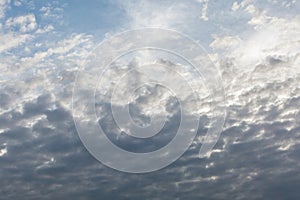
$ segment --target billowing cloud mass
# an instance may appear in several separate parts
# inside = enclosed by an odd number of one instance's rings
[[[92,2],[95,6],[90,7],[81,1],[68,2],[48,1],[50,2],[0,0],[0,173],[0,199],[212,199],[298,199],[300,182],[300,84],[300,29],[299,2],[291,0],[283,1],[264,1],[246,0],[233,2],[213,1],[120,1]],[[77,134],[72,115],[72,91],[77,71],[90,51],[102,40],[119,31],[147,26],[171,29],[188,34],[203,46],[220,71],[226,96],[226,107],[227,115],[222,134],[210,156],[201,160],[197,157],[209,119],[207,102],[201,102],[200,109],[201,113],[199,133],[189,150],[178,160],[164,169],[150,173],[137,175],[118,172],[103,165],[94,159],[83,146]],[[110,136],[114,143],[130,151],[141,152],[152,151],[166,144],[174,136],[169,134],[174,132],[178,125],[178,104],[176,100],[165,94],[162,88],[148,85],[143,92],[148,95],[135,97],[133,108],[133,116],[137,123],[144,124],[149,123],[149,114],[160,115],[159,110],[161,103],[166,107],[164,114],[169,117],[166,125],[160,135],[152,141],[152,145],[130,140],[116,127],[107,110],[99,110],[99,122]],[[115,76],[121,75],[123,70],[140,63],[134,59],[128,64],[113,63],[120,66],[120,70],[110,72]],[[97,27],[93,30],[86,30],[75,20],[80,20],[78,16]],[[170,60],[156,60],[175,68],[180,66]],[[80,11],[75,12],[72,6],[81,7]],[[189,112],[194,111],[194,107],[190,107]]]

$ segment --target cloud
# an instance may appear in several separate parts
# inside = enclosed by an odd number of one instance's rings
[[[300,32],[299,25],[300,25],[299,16],[295,16],[291,18],[287,19],[268,15],[265,11],[257,9],[253,4],[249,10],[249,5],[245,11],[251,13],[251,17],[248,24],[255,29],[244,32],[244,36],[239,38],[225,35],[223,36],[220,35],[209,45],[214,48],[222,48],[228,49],[225,56],[234,58],[236,63],[241,66],[237,69],[252,69],[258,64],[262,62],[269,56],[273,57],[279,56],[286,57],[286,59],[295,59],[299,53],[299,49],[298,44],[300,39],[298,33]],[[233,46],[236,48],[231,48]]]
[[[200,18],[205,21],[206,21],[208,20],[207,13],[208,8],[209,0],[197,0],[197,2],[204,4],[202,5],[201,16]]]
[[[10,8],[9,3],[10,5],[10,0],[1,0],[0,3],[0,19],[4,18],[6,10]]]
[[[5,155],[6,153],[7,155],[7,148],[6,147],[2,149],[0,149],[0,157]]]
[[[191,20],[191,18],[188,18],[188,14],[193,14],[191,13],[187,13],[190,7],[191,2],[186,2],[184,3],[180,1],[169,1],[162,3],[163,2],[151,1],[147,0],[142,2],[132,1],[120,1],[119,4],[125,11],[127,15],[130,28],[153,27],[169,28],[173,28],[176,26],[182,26],[186,23],[186,19]]]
[[[20,32],[24,33],[25,32],[29,32],[35,30],[37,27],[36,19],[34,14],[27,14],[29,15],[20,16],[12,18],[7,19],[7,20],[5,24],[7,27],[8,28],[19,28]]]
[[[15,7],[16,5],[17,7],[22,5],[22,2],[17,0],[14,0],[13,2]]]
[[[232,5],[232,10],[235,11],[239,9],[240,7],[240,6],[238,2],[234,2]]]
[[[12,32],[8,32],[8,33],[0,34],[1,41],[0,42],[0,52],[3,52],[19,46],[23,44],[27,41],[31,39],[32,38],[31,35],[25,34],[20,34]]]
[[[233,48],[240,44],[241,40],[238,36],[223,36],[219,37],[215,37],[214,41],[210,44],[210,48],[211,47],[214,49],[222,49],[224,50],[229,48]]]
[[[28,25],[35,22],[32,16],[25,20],[23,15],[4,17],[0,37],[1,67],[0,82],[0,156],[1,175],[0,190],[3,199],[96,199],[232,199],[298,199],[299,183],[300,124],[299,51],[299,17],[274,16],[251,1],[241,1],[236,16],[247,17],[240,34],[236,35],[226,30],[216,29],[210,45],[221,71],[227,95],[227,119],[222,135],[210,157],[206,159],[198,159],[198,153],[209,118],[204,113],[201,118],[199,134],[188,151],[177,161],[166,168],[149,174],[137,175],[120,173],[105,166],[95,160],[86,150],[78,138],[72,116],[71,107],[72,90],[77,70],[83,58],[94,46],[94,36],[83,33],[72,33],[60,32],[59,24],[37,25]],[[130,27],[154,26],[169,27],[178,27],[180,23],[185,22],[188,8],[182,3],[147,2],[137,4],[125,2],[120,3],[131,18]],[[163,101],[167,106],[166,113],[171,112],[167,125],[161,135],[153,141],[154,145],[130,141],[128,137],[115,138],[120,135],[109,115],[101,115],[103,125],[112,135],[112,139],[120,145],[132,151],[155,149],[168,142],[178,120],[178,113],[174,112],[177,104],[167,98]],[[133,114],[140,123],[148,122],[148,118],[142,111],[159,114],[159,109],[155,109],[160,101],[151,96],[147,98],[137,97],[134,106]],[[54,6],[45,6],[40,13],[48,13],[45,17],[55,15]],[[147,89],[158,97],[164,97],[160,89],[151,86]],[[167,60],[157,61],[179,69],[183,67]],[[109,71],[116,77],[122,75],[122,69]],[[201,113],[208,112],[207,105],[203,103]],[[222,12],[210,8],[210,14]],[[7,19],[12,30],[5,29]],[[196,108],[191,106],[187,111],[192,112]],[[122,106],[122,95],[117,105]],[[153,109],[149,109],[149,103],[154,103]],[[9,3],[1,1],[9,9]],[[37,19],[43,16],[35,13]],[[1,5],[0,12],[5,13]],[[206,27],[189,27],[193,29]],[[25,46],[30,50],[24,51]]]
[[[62,7],[60,7],[53,5],[48,4],[46,5],[41,7],[39,10],[41,14],[41,17],[45,19],[62,20],[63,14],[64,11]]]
[[[40,29],[39,29],[35,32],[38,34],[43,34],[54,30],[54,26],[52,25],[46,25],[44,28]]]

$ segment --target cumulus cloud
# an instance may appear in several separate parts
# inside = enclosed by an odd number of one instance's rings
[[[41,34],[49,32],[53,30],[54,30],[54,26],[52,25],[46,25],[44,28],[40,29],[39,28],[36,32],[37,34]]]
[[[10,4],[10,0],[1,0],[0,3],[0,19],[2,19],[5,15],[6,10],[10,7],[9,4]]]
[[[23,44],[24,42],[28,41],[31,37],[31,35],[25,34],[20,34],[13,32],[10,32],[6,33],[0,33],[0,39],[1,37],[0,46],[0,52],[2,52],[6,51]]]
[[[13,18],[11,18],[7,19],[6,23],[5,23],[8,28],[19,28],[20,32],[28,32],[32,31],[36,29],[37,25],[36,21],[35,16],[34,14],[27,14],[29,15],[20,16]]]

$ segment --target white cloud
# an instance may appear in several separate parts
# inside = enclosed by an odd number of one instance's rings
[[[296,5],[296,0],[286,0],[288,1],[283,1],[281,2],[281,6],[285,7],[286,8],[291,8],[295,3]]]
[[[208,20],[207,13],[208,6],[208,2],[204,3],[204,4],[202,8],[202,12],[201,19],[204,19],[202,20],[206,21]]]
[[[0,0],[0,19],[4,17],[5,15],[6,10],[9,8],[10,0]]]
[[[265,61],[268,56],[281,55],[287,57],[295,57],[300,51],[299,43],[300,39],[300,17],[296,16],[288,19],[270,16],[265,10],[259,9],[252,4],[245,7],[245,12],[251,14],[251,18],[247,23],[255,29],[243,33],[243,37],[237,38],[238,37],[219,36],[212,42],[210,46],[215,49],[222,48],[228,50],[224,53],[229,57],[234,58],[238,65],[243,66],[242,68],[249,68],[253,69],[256,65]],[[235,48],[229,49],[224,47],[233,45]]]
[[[231,7],[232,12],[233,11],[236,11],[240,9],[240,8],[244,8],[248,6],[249,4],[254,2],[256,0],[244,0],[240,2],[240,3],[236,1],[234,2],[233,3]]]
[[[5,24],[7,28],[11,28],[11,27],[15,28],[19,28],[20,32],[24,32],[23,33],[32,31],[36,29],[37,27],[36,19],[34,14],[27,14],[29,15],[20,16],[8,19]]]
[[[245,10],[246,11],[251,14],[254,14],[256,11],[257,10],[254,5],[250,4],[252,5],[248,5]]]
[[[0,157],[5,155],[6,153],[7,155],[7,147],[6,147],[2,149],[0,149]]]
[[[20,59],[23,63],[22,65],[26,66],[30,66],[35,64],[41,62],[47,61],[46,58],[52,56],[57,56],[57,58],[61,57],[64,59],[72,57],[72,55],[85,56],[80,54],[83,52],[79,52],[77,51],[81,49],[77,49],[79,46],[84,45],[84,48],[90,48],[91,46],[90,42],[90,38],[91,37],[80,34],[72,34],[70,37],[52,44],[50,48],[49,48],[45,51],[38,51],[31,57],[24,57]]]
[[[13,2],[15,6],[21,6],[22,4],[22,2],[17,0],[13,0],[15,1]]]
[[[234,2],[231,9],[234,11],[238,10],[240,7],[240,6],[238,2]]]
[[[130,24],[131,28],[150,27],[172,28],[178,23],[184,23],[185,16],[181,10],[187,9],[185,5],[181,3],[175,2],[171,5],[165,5],[159,2],[153,1],[134,2],[130,1],[120,1],[120,5],[123,7],[130,19]]]
[[[200,18],[205,21],[206,21],[208,20],[207,13],[208,8],[209,0],[196,0],[196,2],[198,2],[202,4],[201,16]]]
[[[51,25],[47,25],[41,29],[38,29],[36,32],[36,33],[41,34],[43,34],[51,31],[54,30],[54,26],[50,24]]]
[[[237,36],[224,36],[222,37],[218,36],[216,37],[215,37],[213,42],[209,45],[214,49],[223,49],[223,50],[236,47],[241,41],[241,39]]]
[[[257,0],[243,0],[240,4],[241,7],[243,8],[250,4],[251,3],[255,2]]]
[[[19,46],[23,44],[31,38],[32,38],[32,36],[27,34],[20,34],[12,32],[7,32],[9,33],[1,34],[0,32],[0,53],[11,49]]]
[[[49,6],[44,6],[39,10],[41,13],[41,17],[44,18],[58,20],[58,19],[62,19],[63,11],[64,11],[63,9],[59,7],[55,7],[48,5]]]

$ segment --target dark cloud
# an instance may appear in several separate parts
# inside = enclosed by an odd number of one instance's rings
[[[122,173],[104,166],[93,158],[82,145],[77,135],[72,116],[71,111],[65,108],[49,94],[42,94],[38,97],[23,104],[23,111],[10,110],[1,114],[1,126],[8,129],[0,134],[1,145],[7,147],[7,154],[0,157],[1,173],[1,196],[5,199],[64,199],[68,198],[77,199],[139,199],[143,198],[150,199],[289,199],[297,199],[300,176],[299,169],[299,159],[300,145],[296,143],[299,139],[299,124],[295,123],[295,117],[299,116],[298,105],[300,105],[298,96],[288,97],[285,102],[269,104],[259,97],[261,93],[269,92],[270,86],[266,85],[254,91],[247,104],[240,106],[235,103],[228,107],[228,115],[224,130],[220,139],[215,148],[217,151],[213,153],[209,159],[197,159],[200,144],[195,143],[178,161],[163,169],[152,173],[137,175]],[[174,126],[167,123],[165,132],[173,130]],[[295,115],[281,115],[285,110],[290,110]],[[33,125],[27,125],[24,120],[33,121]],[[204,124],[207,117],[203,116]],[[106,126],[107,129],[112,130],[110,126]],[[283,148],[290,144],[288,149]]]

